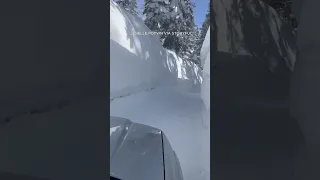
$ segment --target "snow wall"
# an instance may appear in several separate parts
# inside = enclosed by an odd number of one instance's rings
[[[161,85],[177,83],[180,80],[184,81],[188,87],[197,89],[200,84],[202,79],[201,74],[201,70],[194,63],[185,61],[180,58],[172,51],[164,49],[161,44],[158,35],[137,35],[137,33],[146,33],[151,32],[144,24],[140,17],[131,14],[112,1],[110,1],[110,81],[110,99],[111,99],[141,91],[147,90]]]
[[[268,96],[278,98],[283,98],[288,95],[290,74],[293,70],[296,57],[296,38],[293,32],[293,27],[279,16],[275,10],[263,2],[256,0],[240,1],[242,0],[218,0],[213,2],[213,35],[215,50],[213,61],[215,70],[212,75],[215,89],[214,94],[215,98],[233,99],[241,97],[245,99],[255,99],[259,96],[264,97]]]
[[[203,70],[202,74],[203,80],[201,88],[201,96],[204,103],[207,109],[210,110],[210,28],[209,28],[206,35],[205,39],[203,43],[200,55],[201,63]]]
[[[203,68],[202,75],[203,78],[201,86],[201,92],[200,94],[202,99],[204,103],[203,112],[202,114],[203,124],[206,130],[204,132],[203,130],[204,137],[203,142],[203,152],[205,153],[205,157],[209,157],[205,159],[204,158],[205,167],[204,171],[206,179],[210,179],[210,142],[210,130],[210,28],[209,28],[202,46],[201,52],[200,54],[201,64]]]

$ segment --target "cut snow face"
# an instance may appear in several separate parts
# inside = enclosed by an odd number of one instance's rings
[[[202,47],[200,57],[202,63],[203,69],[203,81],[201,89],[201,95],[205,105],[208,110],[210,111],[210,29],[209,27],[204,41]],[[209,125],[208,127],[210,127]]]
[[[200,57],[202,64],[203,68],[202,75],[203,79],[201,87],[201,98],[204,104],[202,112],[202,119],[204,126],[207,130],[203,132],[203,142],[210,142],[210,27],[209,27],[205,38],[202,47]],[[207,172],[206,177],[210,178],[210,143],[202,143],[202,147],[204,156],[208,158],[203,160],[205,165],[204,167],[206,174]]]
[[[110,64],[111,68],[110,77],[111,75],[110,84],[111,99],[117,97],[140,91],[146,89],[151,88],[163,82],[162,79],[173,79],[169,70],[164,67],[164,61],[166,58],[166,52],[162,47],[159,40],[159,37],[155,35],[138,35],[135,33],[146,33],[151,32],[144,24],[140,18],[132,15],[124,10],[111,0],[110,3]]]

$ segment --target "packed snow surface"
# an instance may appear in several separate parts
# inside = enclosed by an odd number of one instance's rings
[[[202,71],[198,66],[191,62],[186,61],[177,56],[175,52],[163,48],[160,43],[158,36],[150,35],[138,36],[132,32],[150,32],[141,19],[128,13],[110,0],[111,33],[110,36],[111,60],[110,58],[111,76],[111,89],[110,110],[111,116],[116,116],[129,119],[134,122],[149,125],[161,129],[167,136],[180,161],[183,174],[185,180],[209,180],[209,143],[209,129],[204,122],[204,113],[208,119],[208,108],[206,108],[201,97]],[[208,41],[206,41],[206,48],[208,51]],[[209,86],[203,86],[205,89]]]
[[[179,159],[185,180],[191,180],[196,179],[203,180],[207,179],[204,165],[205,156],[202,143],[210,143],[208,142],[204,142],[203,131],[206,130],[202,122],[201,114],[203,106],[199,93],[194,93],[182,92],[178,89],[168,86],[170,87],[160,87],[153,90],[139,93],[119,99],[114,100],[111,104],[111,116],[123,117],[131,120],[135,122],[152,126],[161,129],[168,138]]]

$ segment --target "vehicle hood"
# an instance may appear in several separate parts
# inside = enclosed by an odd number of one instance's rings
[[[134,123],[127,119],[115,117],[111,117],[110,120],[110,175],[123,180],[164,180],[163,150],[163,146],[162,131],[158,129],[145,125]]]

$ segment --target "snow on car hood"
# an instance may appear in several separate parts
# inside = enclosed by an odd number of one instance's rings
[[[135,179],[144,180],[163,180],[164,178],[162,134],[161,130],[148,126],[140,124],[134,123],[132,121],[122,118],[115,117],[111,117],[110,120],[110,175],[124,180],[137,180]]]

